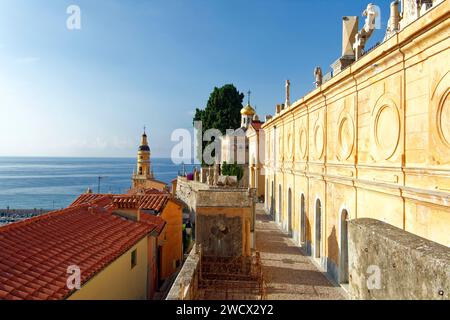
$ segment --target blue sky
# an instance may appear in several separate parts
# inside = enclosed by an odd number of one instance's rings
[[[284,102],[284,81],[290,78],[292,102],[312,89],[314,66],[320,66],[327,73],[330,64],[339,57],[341,49],[341,18],[345,15],[359,15],[361,27],[364,19],[360,16],[369,1],[355,0],[321,0],[315,1],[293,0],[160,0],[156,1],[126,0],[0,0],[0,156],[107,156],[134,157],[143,125],[147,125],[153,156],[169,156],[174,142],[169,141],[173,129],[191,127],[193,111],[198,107],[204,107],[213,87],[232,82],[242,92],[252,91],[252,103],[262,118],[267,114],[273,114],[276,104]],[[67,6],[75,4],[81,8],[81,30],[71,31],[66,28]],[[382,9],[382,29],[375,32],[369,46],[383,38],[389,13],[389,0],[374,2]]]

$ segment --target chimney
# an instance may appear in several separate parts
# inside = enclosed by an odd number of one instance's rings
[[[391,32],[399,32],[400,22],[399,4],[398,0],[392,2],[390,7],[390,11],[389,28]]]
[[[345,69],[351,64],[355,61],[355,54],[353,48],[355,41],[355,37],[358,32],[358,28],[359,20],[358,16],[344,16],[342,22],[342,48],[341,57],[334,62],[331,66],[333,70],[333,75],[336,75]]]
[[[354,57],[353,45],[355,41],[355,37],[358,32],[358,26],[359,20],[358,16],[343,16],[342,33],[342,57],[350,56]]]
[[[278,115],[281,111],[281,105],[279,104],[277,104],[276,108],[276,112]]]

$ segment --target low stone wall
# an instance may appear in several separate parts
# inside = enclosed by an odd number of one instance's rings
[[[190,181],[183,177],[178,177],[176,192],[176,197],[185,203],[190,210],[195,211],[198,206],[209,207],[209,206],[238,207],[250,207],[254,204],[256,196],[256,189],[240,188],[228,188],[218,187],[195,181]]]
[[[194,300],[197,291],[198,285],[198,271],[200,259],[200,256],[196,249],[196,246],[194,246],[191,251],[182,268],[179,273],[166,298],[166,300]]]
[[[177,182],[176,192],[176,196],[179,200],[183,201],[186,205],[191,211],[195,211],[196,205],[196,201],[197,197],[196,195],[199,190],[209,190],[209,185],[205,184],[195,181],[190,181],[183,177],[178,177]]]
[[[441,299],[446,300],[450,299],[450,249],[444,246],[417,236],[388,224],[374,219],[364,218],[353,220],[349,224],[349,291],[352,299]]]
[[[245,208],[245,207],[252,208],[256,200],[256,189],[235,188],[231,189],[227,188],[211,188],[207,190],[198,190],[197,194],[196,205],[198,207],[228,207]]]

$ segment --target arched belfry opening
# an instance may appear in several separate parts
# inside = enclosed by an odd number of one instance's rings
[[[316,199],[315,210],[315,236],[314,253],[314,257],[316,258],[320,258],[322,257],[321,246],[322,248],[321,242],[322,224],[321,220],[322,212],[322,205],[320,199]]]
[[[348,227],[349,215],[347,210],[343,209],[341,213],[340,222],[340,234],[339,257],[339,281],[341,284],[345,284],[349,282],[349,275],[348,252]]]

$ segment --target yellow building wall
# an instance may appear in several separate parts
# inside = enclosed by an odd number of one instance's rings
[[[315,254],[315,200],[320,199],[322,208],[321,265],[335,275],[339,267],[341,212],[346,209],[351,219],[368,217],[380,220],[446,246],[450,245],[450,67],[450,38],[449,1],[445,1],[416,21],[309,94],[278,113],[264,125],[266,156],[264,170],[268,184],[265,207],[268,211],[272,208],[282,228],[289,232],[289,221],[292,220],[292,236],[297,244],[301,245],[302,229],[300,198],[303,193],[306,199],[306,242],[302,244],[311,254]],[[291,218],[289,217],[288,190],[292,190]]]
[[[254,130],[251,126],[247,131],[246,136],[247,134],[249,149],[249,187],[257,189],[257,197],[264,197],[266,185],[265,180],[265,176],[263,168],[264,158],[264,150],[260,150],[260,148],[264,148],[264,136]],[[262,139],[262,141],[259,140]]]
[[[166,205],[160,217],[166,221],[166,225],[164,231],[164,239],[160,239],[164,242],[162,249],[162,256],[161,267],[159,271],[161,279],[166,279],[172,275],[177,269],[176,262],[178,260],[180,266],[183,260],[182,235],[182,210],[181,206],[171,201],[169,201]],[[159,238],[157,242],[161,242]]]
[[[99,273],[92,278],[77,291],[70,296],[67,300],[143,300],[147,298],[148,248],[148,241],[146,236],[136,244],[136,245],[121,256]],[[137,265],[131,269],[131,254],[133,250],[137,250]]]

